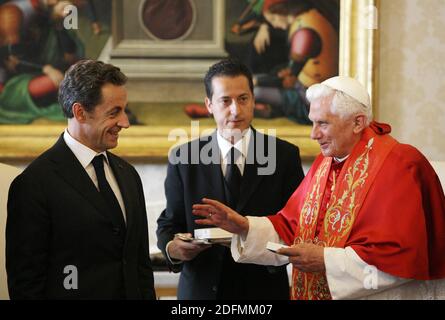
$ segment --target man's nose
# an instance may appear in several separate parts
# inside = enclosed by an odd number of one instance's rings
[[[123,112],[118,121],[117,125],[122,128],[129,128],[130,125],[128,117],[126,113],[124,112]]]
[[[230,106],[230,111],[231,115],[235,116],[239,114],[239,106],[237,102],[235,101],[237,100],[232,100],[232,102]]]
[[[321,135],[320,136],[320,131],[317,125],[314,124],[311,131],[310,138],[314,140],[316,140],[320,139]]]

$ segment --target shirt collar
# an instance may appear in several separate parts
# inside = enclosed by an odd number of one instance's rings
[[[333,157],[335,158],[333,158],[335,162],[340,163],[346,160],[349,156],[349,155],[346,156],[342,158]]]
[[[217,129],[217,140],[218,144],[221,154],[222,159],[225,159],[227,155],[230,151],[232,147],[235,147],[242,154],[244,158],[247,158],[248,149],[252,133],[252,132],[251,128],[248,128],[245,132],[240,140],[234,144],[234,145],[224,138],[221,135]]]
[[[97,155],[104,155],[107,163],[108,163],[108,158],[106,152],[97,153],[97,152],[86,146],[75,139],[69,134],[68,129],[65,129],[63,137],[65,142],[70,149],[74,154],[84,168],[86,168]]]

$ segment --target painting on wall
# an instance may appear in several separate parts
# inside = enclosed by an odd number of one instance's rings
[[[87,58],[97,58],[110,35],[111,1],[77,0],[70,1],[44,0],[35,1],[27,0],[2,1],[0,7],[0,124],[29,124],[41,119],[52,121],[64,121],[60,106],[57,102],[58,85],[63,77],[63,73],[76,61]]]
[[[309,105],[305,98],[306,88],[338,74],[339,38],[339,27],[340,5],[338,0],[323,0],[319,1],[303,0],[246,0],[244,9],[235,21],[228,21],[229,29],[226,36],[226,48],[231,56],[235,56],[246,62],[254,74],[256,103],[255,112],[256,117],[268,119],[284,117],[298,124],[310,124],[308,117]],[[234,15],[229,15],[230,19],[234,19]],[[235,6],[235,2],[229,5]],[[240,5],[239,0],[236,5]]]
[[[339,23],[340,9],[339,0],[222,0],[140,0],[127,4],[116,0],[114,46],[111,54],[114,63],[123,66],[124,72],[134,78],[146,78],[169,79],[171,83],[163,88],[170,92],[177,90],[180,85],[177,81],[196,77],[201,91],[202,79],[207,68],[218,59],[226,56],[235,57],[246,63],[253,73],[256,86],[255,94],[257,102],[255,110],[256,117],[263,119],[286,118],[290,120],[289,124],[310,124],[308,117],[308,103],[305,98],[305,91],[308,86],[338,74],[339,40]],[[192,119],[209,117],[206,109],[202,104],[203,96],[200,105],[196,104],[184,105],[184,112]],[[147,83],[146,90],[158,86],[158,83]],[[190,92],[186,93],[180,102],[185,102],[190,96]],[[170,106],[162,110],[173,110]]]
[[[204,127],[213,127],[214,123],[203,106],[204,94],[202,79],[209,66],[223,57],[235,57],[246,63],[254,73],[256,102],[254,124],[258,128],[276,128],[278,136],[299,145],[303,158],[311,158],[318,152],[318,146],[309,140],[310,127],[305,91],[307,87],[339,73],[343,59],[350,62],[342,64],[351,67],[358,56],[366,57],[368,52],[351,51],[351,33],[341,47],[342,27],[357,33],[358,26],[351,25],[352,17],[363,6],[372,0],[142,0],[128,1],[118,0],[73,0],[79,15],[79,29],[69,30],[60,27],[61,21],[56,14],[60,0],[47,0],[39,12],[47,23],[48,32],[36,32],[32,29],[22,29],[30,49],[14,56],[6,48],[13,48],[13,54],[23,46],[7,46],[5,34],[0,32],[1,73],[6,74],[0,87],[0,159],[32,159],[53,143],[64,124],[54,89],[64,70],[77,59],[99,57],[120,67],[129,78],[130,115],[136,124],[122,134],[116,153],[130,159],[164,161],[172,144],[167,138],[172,129],[190,121],[200,121]],[[12,8],[24,10],[23,4],[39,2],[28,0],[6,0],[1,2],[0,15],[12,16]],[[370,33],[364,37],[364,41],[375,35]],[[17,73],[11,75],[11,65]],[[343,74],[350,72],[343,67]],[[30,9],[30,15],[37,14]]]

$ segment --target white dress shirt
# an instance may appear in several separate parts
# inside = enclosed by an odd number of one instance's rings
[[[221,167],[223,175],[225,177],[228,160],[230,153],[231,148],[234,147],[240,152],[240,156],[236,159],[235,164],[236,162],[242,176],[244,172],[245,161],[247,158],[252,132],[251,128],[248,128],[240,140],[234,144],[233,144],[221,136],[218,130],[217,133],[217,141],[221,156]]]
[[[108,162],[108,158],[106,152],[97,153],[97,152],[84,145],[72,137],[66,128],[63,137],[65,142],[70,149],[78,160],[87,173],[98,190],[99,190],[98,181],[94,167],[91,161],[98,155],[104,155],[105,159],[104,164],[104,168],[105,176],[120,205],[125,220],[126,222],[126,212],[124,203],[122,195],[115,177],[110,167]]]

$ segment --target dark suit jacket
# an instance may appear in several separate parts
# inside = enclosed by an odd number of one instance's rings
[[[117,298],[140,299],[155,299],[153,273],[149,256],[147,217],[141,180],[133,167],[115,155],[108,153],[109,162],[117,181],[125,203],[127,224],[126,233],[113,227],[111,220],[107,217],[106,204],[86,172],[61,136],[55,145],[45,152],[29,165],[25,171],[14,180],[9,191],[7,224],[6,229],[6,264],[10,297],[14,299],[113,299]],[[73,266],[77,268],[78,290],[65,290],[64,281],[67,276],[74,276],[74,272],[64,273],[65,266]]]
[[[194,223],[196,218],[192,213],[192,204],[200,203],[203,197],[214,199],[227,203],[227,191],[219,162],[220,154],[215,131],[212,135],[183,145],[171,153],[165,187],[167,206],[158,219],[158,247],[165,253],[166,244],[179,232],[189,232],[193,234],[194,230],[203,227]],[[217,245],[200,253],[194,260],[178,265],[169,265],[175,272],[182,268],[178,290],[178,299],[288,299],[290,294],[287,273],[285,267],[270,267],[251,264],[241,264],[233,262],[229,248]],[[301,165],[298,148],[280,139],[276,139],[276,171],[271,175],[257,175],[257,169],[262,166],[257,162],[265,163],[256,156],[254,163],[245,165],[239,200],[236,209],[240,214],[262,216],[273,214],[279,211],[304,177]],[[265,136],[253,130],[248,153],[248,157],[255,154],[260,141],[268,141]],[[217,163],[208,164],[198,163],[193,157],[198,151],[216,156]],[[184,154],[193,164],[176,164],[179,158],[184,159]]]

